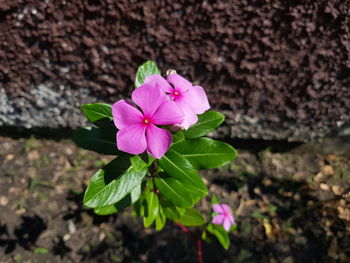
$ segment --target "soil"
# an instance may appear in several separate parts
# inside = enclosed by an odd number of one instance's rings
[[[68,140],[53,140],[29,138],[16,139],[7,137],[0,137],[1,150],[0,157],[0,262],[21,262],[26,263],[51,262],[196,262],[196,248],[194,240],[169,221],[163,231],[157,232],[152,228],[144,229],[142,222],[127,209],[116,215],[108,216],[98,216],[81,204],[83,192],[91,175],[111,158],[79,149]],[[239,156],[234,162],[222,168],[201,173],[211,192],[220,200],[231,205],[236,218],[237,230],[231,236],[231,247],[227,252],[213,239],[212,243],[204,245],[204,262],[266,262],[270,263],[315,262],[350,262],[350,156],[343,154],[325,154],[293,149],[276,152],[272,147],[261,151],[239,150]],[[199,207],[207,216],[210,212],[210,197],[200,202]]]

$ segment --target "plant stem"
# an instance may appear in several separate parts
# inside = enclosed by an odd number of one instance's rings
[[[196,240],[197,246],[197,253],[198,263],[203,263],[202,247],[201,238],[193,233],[193,232],[183,225],[179,223],[175,222],[176,225],[181,228],[182,232],[183,231],[190,236]]]
[[[150,174],[151,172],[150,178],[152,182],[153,186],[153,192],[158,195],[159,193],[159,191],[156,186],[154,180],[154,178],[156,174],[156,169],[157,171],[156,166],[157,165],[155,160],[151,165],[150,170]]]

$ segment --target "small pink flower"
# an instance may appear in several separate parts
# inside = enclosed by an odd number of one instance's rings
[[[112,105],[112,111],[113,118],[115,125],[119,130],[116,135],[117,139],[117,147],[119,150],[133,154],[140,154],[146,150],[154,157],[158,159],[162,157],[168,150],[172,142],[172,134],[167,130],[159,128],[154,125],[173,125],[182,123],[184,118],[182,112],[177,105],[164,94],[156,85],[148,84],[144,84],[132,92],[132,99],[135,104],[141,108],[142,112],[125,100],[121,100]]]
[[[215,224],[219,225],[223,225],[224,229],[228,232],[233,224],[235,224],[234,216],[232,214],[229,206],[225,204],[214,204],[213,207],[213,211],[217,213],[213,218],[212,223]]]
[[[176,102],[176,103],[184,113],[184,121],[180,124],[184,129],[188,129],[191,125],[195,124],[198,120],[197,114],[201,114],[210,108],[210,106],[205,92],[203,88],[199,86],[193,86],[189,81],[177,74],[170,74],[165,81],[165,79],[158,74],[148,76],[145,80],[145,83],[154,83],[159,86],[162,90],[168,94],[170,98]]]

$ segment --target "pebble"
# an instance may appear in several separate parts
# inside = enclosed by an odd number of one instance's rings
[[[334,194],[339,196],[343,194],[344,190],[343,187],[342,187],[338,185],[335,185],[331,186],[331,189]]]
[[[76,227],[73,221],[72,220],[68,220],[68,230],[70,234],[74,234],[76,231]]]
[[[330,187],[326,184],[325,183],[321,183],[320,186],[321,189],[325,191],[329,191]]]
[[[2,206],[6,206],[9,202],[8,198],[5,196],[1,196],[0,199],[0,205]]]
[[[6,154],[5,160],[5,164],[10,161],[14,159],[14,155],[12,154],[8,154],[7,156]]]
[[[33,150],[33,151],[28,152],[28,155],[27,156],[29,161],[31,161],[38,160],[40,157],[40,155],[38,151],[37,150]]]
[[[294,259],[290,256],[286,258],[281,262],[284,263],[294,263]]]

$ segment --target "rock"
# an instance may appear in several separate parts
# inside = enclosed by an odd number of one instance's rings
[[[341,196],[344,192],[345,191],[344,187],[338,185],[335,185],[331,186],[331,189],[334,194],[338,196]]]
[[[281,262],[284,263],[294,263],[293,257],[290,256],[286,258]]]
[[[0,205],[2,206],[6,206],[9,202],[8,198],[5,196],[0,196]]]

